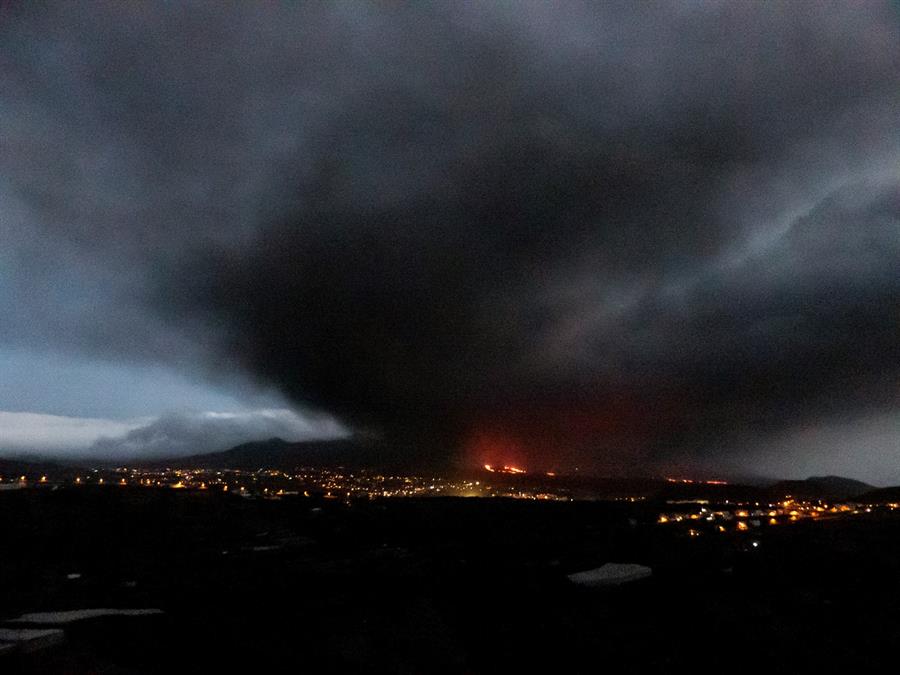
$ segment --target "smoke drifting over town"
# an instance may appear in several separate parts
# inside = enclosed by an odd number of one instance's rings
[[[208,2],[155,5],[0,4],[0,264],[0,345],[169,367],[210,385],[237,390],[275,389],[296,407],[410,449],[410,461],[512,459],[536,466],[581,466],[614,473],[677,465],[757,472],[815,465],[817,446],[803,430],[823,426],[844,448],[828,448],[828,468],[884,466],[866,452],[900,446],[896,423],[900,364],[900,16],[892,3],[474,3],[363,3],[268,6]],[[875,418],[879,441],[872,446],[864,432]]]

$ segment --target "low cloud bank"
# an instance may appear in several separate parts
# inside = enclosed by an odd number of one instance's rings
[[[337,438],[347,435],[346,430],[331,417],[313,414],[300,414],[287,409],[263,409],[243,412],[168,413],[155,418],[120,420],[68,417],[30,413],[0,412],[0,453],[9,456],[78,457],[127,459],[173,457],[219,451],[244,442],[278,436],[290,441]]]
[[[122,436],[143,425],[148,423],[148,419],[126,420],[116,420],[97,418],[61,416],[28,412],[16,412],[0,411],[0,452],[9,455],[40,455],[66,453],[81,448],[86,448],[102,437]]]

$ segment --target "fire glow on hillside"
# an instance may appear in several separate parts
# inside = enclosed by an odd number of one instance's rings
[[[519,474],[523,474],[527,473],[526,470],[517,467],[505,465],[503,466],[495,466],[488,464],[483,465],[483,467],[486,471],[496,473]]]
[[[713,485],[728,485],[727,481],[721,480],[700,480],[681,478],[666,477],[666,481],[672,483],[698,484]]]

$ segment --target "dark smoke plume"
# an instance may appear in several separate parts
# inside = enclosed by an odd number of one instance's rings
[[[715,455],[812,419],[852,417],[896,406],[900,233],[900,119],[900,25],[890,4],[704,3],[687,4],[388,3],[262,8],[214,3],[155,9],[99,4],[90,17],[69,7],[8,10],[12,44],[3,71],[16,100],[0,109],[14,145],[0,165],[30,224],[62,252],[74,251],[110,274],[103,301],[118,308],[106,327],[80,326],[72,348],[188,364],[197,354],[210,372],[241,369],[299,404],[332,413],[352,426],[428,452],[466,448],[472,457],[513,454],[534,464],[572,462],[612,469]],[[149,340],[137,336],[132,314],[142,317]]]

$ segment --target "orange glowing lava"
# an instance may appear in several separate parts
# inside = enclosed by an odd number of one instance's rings
[[[681,478],[666,477],[666,482],[676,483],[695,484],[718,485],[728,485],[727,481],[721,480],[700,480]]]
[[[488,464],[483,465],[483,467],[486,471],[497,473],[520,474],[525,474],[526,470],[517,467],[505,465],[501,466],[495,466]]]

